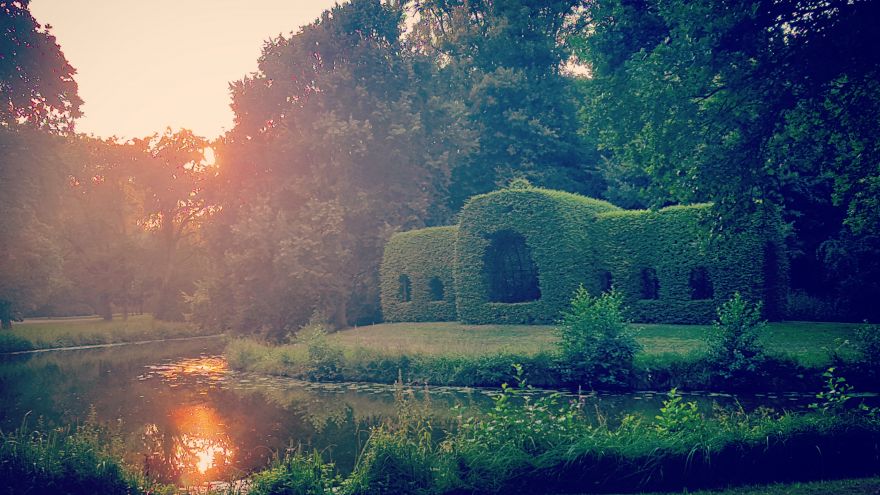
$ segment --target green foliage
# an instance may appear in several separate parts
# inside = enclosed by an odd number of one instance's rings
[[[552,323],[569,304],[571,294],[582,284],[592,293],[601,293],[609,281],[619,291],[631,320],[646,322],[709,323],[716,307],[739,290],[753,299],[765,301],[769,316],[778,316],[777,309],[782,309],[787,285],[787,263],[778,222],[755,217],[741,223],[741,229],[725,236],[713,236],[706,222],[711,205],[666,208],[658,211],[623,211],[606,202],[564,192],[531,187],[515,187],[473,197],[462,210],[453,248],[454,226],[443,230],[431,229],[398,234],[386,247],[386,260],[382,275],[383,304],[389,321],[424,320],[435,315],[451,319],[453,308],[439,315],[427,311],[425,275],[418,268],[420,264],[430,270],[448,269],[449,257],[453,252],[454,287],[457,317],[465,323]],[[512,303],[493,302],[490,297],[490,260],[486,258],[494,235],[522,236],[537,272],[540,297],[535,300]],[[414,293],[412,302],[398,301],[399,276],[412,269]],[[659,286],[656,299],[643,299],[642,270],[653,269]],[[704,273],[710,287],[707,294],[700,295],[691,284],[695,273]]]
[[[657,432],[663,436],[667,436],[682,432],[691,432],[699,430],[704,421],[703,417],[699,412],[695,402],[685,402],[680,394],[673,387],[668,394],[668,399],[663,402],[659,415],[655,416],[655,423],[654,427]]]
[[[853,339],[853,343],[856,349],[861,355],[861,360],[868,368],[876,373],[880,373],[880,325],[873,325],[865,324],[857,330]]]
[[[829,367],[823,374],[825,381],[825,390],[816,394],[816,398],[821,402],[810,404],[810,409],[817,409],[824,414],[831,413],[840,413],[846,408],[846,403],[852,399],[852,393],[853,387],[849,385],[844,377],[836,375],[834,367]]]
[[[837,1],[811,3],[807,13],[801,1],[644,1],[610,0],[590,3],[585,13],[586,25],[572,43],[578,57],[591,68],[591,79],[584,81],[584,132],[593,138],[604,155],[605,174],[614,189],[608,192],[611,199],[623,197],[650,207],[676,202],[712,201],[717,223],[724,230],[754,210],[781,211],[786,221],[793,223],[800,287],[847,311],[850,316],[877,318],[878,278],[878,169],[880,149],[877,144],[880,60],[874,52],[859,49],[877,44],[876,29],[870,20],[880,15],[876,1]]]
[[[307,349],[309,372],[309,379],[332,380],[337,378],[339,364],[342,360],[342,350],[328,342],[326,328],[321,323],[313,323],[298,331],[297,340],[305,344]]]
[[[0,335],[0,353],[4,353],[30,350],[33,348],[33,344],[29,340],[14,334],[7,332],[2,332]]]
[[[304,324],[314,308],[326,312],[337,329],[355,323],[376,321],[379,317],[379,268],[384,244],[396,229],[422,227],[435,214],[442,218],[444,208],[432,209],[445,194],[453,153],[444,145],[455,124],[449,126],[445,104],[420,89],[430,73],[429,66],[405,47],[402,38],[404,10],[399,3],[357,0],[332,7],[293,35],[276,38],[265,45],[255,73],[231,85],[236,124],[220,148],[222,182],[232,185],[220,191],[228,207],[212,235],[218,278],[231,280],[231,295],[218,294],[217,308],[233,307],[231,326],[243,332],[263,331],[277,339]],[[261,198],[253,203],[238,207],[243,197]]]
[[[73,130],[73,120],[82,115],[79,107],[83,103],[77,93],[79,88],[72,76],[77,72],[66,59],[48,25],[43,26],[30,14],[28,1],[17,2],[5,1],[0,4],[0,56],[0,67],[0,125],[4,127],[24,124],[29,126],[64,132]]]
[[[14,432],[0,432],[0,493],[24,493],[47,494],[59,493],[76,494],[94,493],[128,495],[170,493],[172,489],[154,484],[145,479],[133,469],[121,463],[119,453],[112,446],[106,430],[94,425],[84,425],[74,429],[57,429],[46,431],[30,431],[25,426]]]
[[[448,205],[454,212],[472,195],[488,192],[515,177],[524,177],[537,185],[594,195],[601,191],[601,180],[595,172],[598,157],[578,132],[576,113],[576,93],[570,79],[559,71],[568,57],[567,47],[559,41],[574,29],[571,20],[582,4],[582,0],[547,0],[540,2],[455,2],[428,0],[418,3],[418,19],[408,40],[429,57],[436,68],[432,76],[438,98],[458,103],[466,131],[452,150],[456,160],[450,179]]]
[[[596,297],[591,296],[582,285],[576,292],[571,302],[571,308],[563,312],[558,328],[560,336],[560,347],[564,365],[571,370],[573,380],[577,383],[597,383],[607,386],[624,386],[629,383],[633,370],[633,359],[639,348],[631,328],[627,326],[622,316],[622,298],[618,292],[612,291]]]
[[[401,233],[393,235],[386,245],[381,270],[381,294],[384,321],[447,321],[455,319],[455,293],[453,275],[453,265],[458,227],[436,227]],[[410,301],[400,301],[400,275],[407,275],[411,283],[412,292]],[[443,298],[438,300],[431,290],[431,281],[437,279],[442,285]]]
[[[756,373],[765,359],[765,351],[760,339],[766,328],[766,323],[761,316],[761,303],[751,304],[737,292],[733,297],[718,309],[718,319],[713,325],[713,330],[709,335],[707,342],[708,346],[707,358],[713,369],[726,379],[733,378],[741,379]]]
[[[303,454],[299,452],[287,455],[282,459],[276,458],[268,469],[259,472],[250,477],[247,493],[253,495],[331,495],[337,493],[340,480],[332,463],[325,463],[319,453]]]

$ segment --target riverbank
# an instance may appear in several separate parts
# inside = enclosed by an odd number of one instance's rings
[[[702,413],[684,397],[671,392],[662,406],[647,415],[627,415],[615,423],[594,416],[585,404],[553,395],[536,397],[522,383],[499,391],[491,408],[481,415],[461,417],[455,429],[439,429],[428,409],[431,401],[404,387],[397,386],[395,415],[371,429],[352,470],[340,471],[325,455],[309,449],[297,450],[229,486],[205,482],[198,491],[158,484],[124,461],[119,449],[124,443],[112,426],[103,427],[89,421],[79,427],[42,432],[23,429],[0,436],[0,492],[19,493],[52,486],[66,493],[203,493],[217,495],[270,495],[288,493],[355,495],[414,493],[428,495],[520,493],[524,494],[633,493],[671,494],[711,488],[714,495],[809,495],[823,493],[867,494],[880,485],[880,416],[877,409],[857,407],[857,401],[845,396],[817,398],[817,408],[806,413],[783,413],[765,409],[748,412],[734,408]]]
[[[94,318],[54,319],[42,319],[14,324],[13,329],[0,332],[0,354],[22,351],[79,347],[121,343],[130,343],[218,334],[213,330],[200,328],[192,324],[181,322],[168,322],[155,320],[151,315],[134,315],[125,320],[117,319],[110,321]]]
[[[248,339],[230,341],[225,353],[232,368],[315,381],[357,381],[393,383],[400,377],[407,383],[462,386],[498,386],[512,379],[514,365],[521,365],[533,385],[550,388],[570,387],[601,388],[599,384],[571,382],[566,364],[556,350],[556,332],[549,326],[494,325],[474,326],[455,323],[397,323],[349,329],[325,336],[305,336],[292,345],[271,345]],[[859,360],[859,352],[852,344],[858,325],[842,323],[781,322],[770,324],[763,341],[769,357],[753,373],[735,378],[718,375],[705,358],[705,337],[712,327],[677,325],[641,325],[637,338],[643,349],[635,355],[634,372],[620,389],[667,390],[674,387],[690,390],[813,391],[822,388],[826,368],[836,366],[860,391],[876,390],[876,370],[866,368]]]

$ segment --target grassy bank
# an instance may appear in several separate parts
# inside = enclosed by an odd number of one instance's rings
[[[106,321],[96,318],[45,320],[27,321],[15,324],[12,329],[0,332],[0,353],[28,350],[151,340],[213,334],[218,332],[203,330],[189,323],[156,321],[151,315],[130,316],[127,320],[117,319]]]
[[[723,490],[704,493],[731,495],[763,495],[837,493],[862,494],[880,486],[880,410],[857,407],[845,395],[818,400],[816,411],[799,415],[768,411],[719,410],[706,417],[673,391],[655,416],[624,416],[621,421],[610,422],[588,415],[582,403],[551,395],[532,400],[523,381],[519,386],[503,388],[486,414],[461,417],[454,431],[436,431],[426,400],[416,399],[412,391],[399,386],[394,417],[372,430],[352,472],[342,473],[319,453],[288,455],[242,481],[209,493],[217,495],[269,495],[303,493],[318,495],[371,495],[410,493],[428,495],[523,493],[528,494],[601,493],[690,493],[699,489]],[[0,493],[40,493],[173,494],[187,491],[154,483],[121,460],[119,440],[108,430],[88,423],[80,428],[42,432],[23,429],[10,433],[0,433]]]
[[[739,485],[786,482],[790,484],[730,490],[722,493],[811,493],[834,486],[858,490],[873,486],[871,481],[844,481],[803,486],[789,483],[814,480],[877,475],[880,470],[880,421],[876,410],[847,409],[836,403],[822,411],[802,415],[724,411],[706,418],[696,412],[695,407],[673,394],[653,420],[629,415],[613,428],[603,421],[588,420],[578,405],[551,397],[530,402],[519,396],[523,389],[507,388],[495,401],[495,407],[484,415],[462,420],[457,431],[447,434],[440,443],[431,442],[431,422],[414,399],[399,401],[398,419],[373,430],[352,474],[343,476],[317,454],[290,456],[251,478],[251,495],[267,495],[277,493],[356,494],[418,493],[423,494],[480,493],[613,493],[670,492],[699,489],[722,489]]]
[[[235,340],[227,348],[226,355],[231,365],[239,369],[316,380],[367,381],[393,383],[400,373],[406,382],[437,385],[496,386],[510,380],[514,364],[522,364],[534,385],[549,387],[584,384],[567,382],[565,366],[556,350],[557,336],[550,326],[463,325],[455,323],[399,323],[378,325],[346,330],[315,339],[305,338],[294,344],[275,346],[248,340]],[[715,374],[705,359],[705,336],[712,328],[708,326],[661,325],[642,325],[637,338],[643,349],[635,356],[635,370],[626,387],[641,389],[668,389],[674,387],[693,389],[729,389],[745,385],[756,390],[816,390],[822,385],[822,374],[829,365],[838,366],[860,389],[870,389],[873,375],[846,360],[857,357],[853,348],[839,344],[853,336],[859,325],[838,323],[772,322],[763,340],[770,357],[757,372],[738,381]]]
[[[70,494],[145,495],[173,493],[175,488],[153,483],[143,476],[137,468],[127,465],[121,461],[122,455],[114,446],[116,441],[100,427],[88,426],[43,432],[25,428],[12,432],[0,432],[0,494]]]

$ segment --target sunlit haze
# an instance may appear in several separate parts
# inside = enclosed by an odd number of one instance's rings
[[[76,123],[78,131],[105,137],[141,137],[171,127],[192,129],[195,133],[212,139],[232,127],[233,117],[227,84],[257,69],[257,60],[265,41],[280,34],[286,35],[318,17],[322,11],[335,4],[335,0],[261,0],[250,2],[227,0],[157,0],[148,2],[133,0],[98,0],[87,2],[64,0],[33,0],[29,8],[39,23],[50,26],[66,57],[77,70],[77,81],[85,115]]]

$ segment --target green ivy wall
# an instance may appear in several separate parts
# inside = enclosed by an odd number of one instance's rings
[[[388,243],[382,268],[382,308],[387,321],[438,321],[458,319],[466,323],[554,323],[568,304],[575,289],[582,283],[593,294],[601,292],[609,274],[614,288],[623,294],[629,317],[636,322],[707,323],[714,319],[716,308],[738,291],[752,301],[764,301],[767,317],[776,317],[787,289],[787,265],[779,222],[762,222],[757,218],[743,224],[735,233],[723,238],[710,235],[704,217],[711,212],[711,204],[669,207],[658,211],[626,211],[602,201],[573,194],[530,187],[501,190],[471,198],[462,210],[458,227],[433,228],[397,234]],[[521,235],[537,268],[540,298],[532,301],[512,303],[491,302],[485,262],[492,235],[507,231]],[[707,274],[712,288],[712,297],[695,299],[690,279],[694,270]],[[642,271],[649,268],[657,275],[657,299],[644,299]],[[445,288],[444,301],[430,301],[429,281],[433,276],[442,279]],[[400,301],[400,274],[409,276],[412,289],[411,302]]]
[[[451,321],[456,319],[455,288],[453,277],[453,266],[456,240],[458,228],[453,226],[429,228],[394,234],[386,245],[380,270],[381,298],[384,320],[389,322],[410,321]],[[400,275],[406,275],[410,281],[410,301],[403,301],[400,292]],[[431,280],[435,277],[442,282],[444,294],[442,300],[434,300],[431,288]]]

